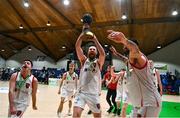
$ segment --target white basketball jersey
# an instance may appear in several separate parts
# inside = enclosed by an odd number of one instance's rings
[[[137,107],[148,106],[159,106],[161,102],[161,98],[160,95],[155,87],[153,82],[154,76],[153,77],[150,71],[150,68],[148,67],[149,65],[147,60],[146,63],[144,67],[142,68],[137,68],[131,64],[129,62],[128,64],[129,70],[128,68],[127,75],[127,88],[129,93],[130,101],[132,102],[133,106]]]
[[[126,92],[127,92],[127,87],[126,86],[127,82],[126,77],[126,75],[127,77],[126,72],[124,72],[122,80],[121,77],[118,79],[117,90],[121,92],[121,93]]]
[[[101,81],[101,74],[98,62],[97,63],[97,59],[93,61],[89,61],[89,59],[86,59],[86,60],[80,71],[79,85],[80,89],[79,87],[80,92],[90,94],[95,94],[95,95],[99,94],[100,90],[101,83],[100,79]]]
[[[16,80],[16,85],[14,98],[14,102],[16,103],[20,103],[25,105],[29,105],[30,99],[32,97],[30,97],[32,93],[32,84],[34,76],[32,75],[25,80],[23,80],[20,72],[16,73],[18,74]]]
[[[123,78],[125,78],[121,76],[124,76],[124,73],[123,75],[119,75],[118,78],[117,88],[116,86],[117,90],[118,91],[122,93],[123,89]]]
[[[63,84],[62,88],[68,90],[69,91],[73,91],[75,88],[75,84],[76,80],[78,77],[78,75],[74,72],[71,76],[68,71],[67,73],[66,71],[66,78],[63,82]]]

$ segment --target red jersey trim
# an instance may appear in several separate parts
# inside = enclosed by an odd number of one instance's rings
[[[144,118],[146,118],[147,112],[147,107],[145,107],[145,111]]]

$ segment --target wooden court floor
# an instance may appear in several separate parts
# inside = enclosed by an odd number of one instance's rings
[[[58,86],[51,86],[39,84],[38,88],[37,99],[37,104],[38,110],[32,110],[31,103],[30,105],[26,111],[24,115],[24,118],[57,118],[56,112],[60,101],[60,96],[61,95],[57,94],[58,90]],[[0,81],[0,90],[4,89],[2,93],[2,91],[0,91],[0,118],[5,118],[7,117],[8,109],[8,93],[7,95],[8,89],[7,91],[8,86],[8,82]],[[107,103],[106,100],[106,92],[107,91],[103,90],[101,96],[101,102],[102,114],[102,118],[107,118],[116,117],[118,116],[114,116],[111,114],[106,113],[107,109],[109,108]],[[163,101],[176,102],[180,102],[180,97],[178,96],[163,95]],[[73,117],[71,116],[67,116],[68,107],[68,103],[67,102],[64,104],[64,108],[62,114],[63,117]],[[88,109],[88,107],[86,106],[82,114],[82,118],[84,117],[89,118],[93,116],[91,115],[87,115]]]

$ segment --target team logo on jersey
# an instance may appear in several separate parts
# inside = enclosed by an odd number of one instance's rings
[[[92,72],[96,72],[94,68],[92,71]]]
[[[96,63],[91,64],[95,67],[94,68],[96,67]]]
[[[97,108],[100,109],[100,104],[96,104]]]
[[[90,63],[88,67],[84,69],[85,72],[90,71],[94,73],[96,73],[97,72],[96,67],[96,63],[94,62],[92,63]]]
[[[31,86],[30,85],[29,83],[26,83],[26,87],[27,89]]]
[[[17,111],[16,115],[19,116],[21,115],[22,111]]]

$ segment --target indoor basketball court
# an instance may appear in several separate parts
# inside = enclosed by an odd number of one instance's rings
[[[84,0],[0,0],[0,92],[0,117],[4,118],[8,117],[13,118],[18,118],[22,117],[27,118],[64,118],[77,117],[88,118],[95,117],[110,118],[125,117],[129,118],[136,117],[180,117],[180,57],[179,53],[180,45],[180,0]]]

